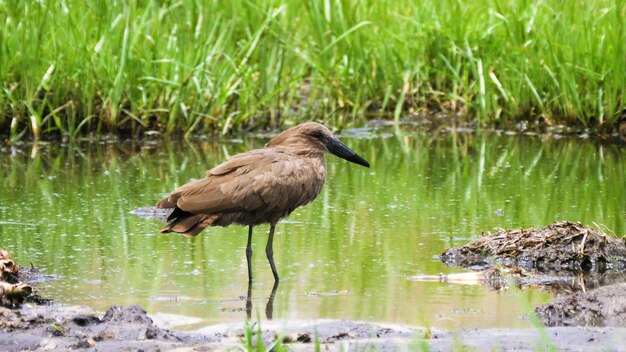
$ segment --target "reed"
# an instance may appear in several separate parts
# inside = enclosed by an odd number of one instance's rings
[[[295,122],[317,118],[342,127],[371,114],[388,114],[398,120],[413,113],[437,110],[452,112],[487,125],[539,119],[580,127],[611,128],[624,112],[626,65],[626,0],[571,1],[567,0],[437,1],[316,0],[303,3],[297,0],[163,1],[0,0],[0,134],[13,141],[21,138],[54,135],[73,137],[86,133],[125,132],[138,133],[152,128],[169,133],[220,133],[288,120]]]

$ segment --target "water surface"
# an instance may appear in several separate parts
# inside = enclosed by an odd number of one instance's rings
[[[445,327],[505,327],[530,326],[524,316],[531,307],[550,300],[550,294],[533,289],[496,292],[482,287],[408,281],[407,276],[460,271],[443,266],[436,256],[446,248],[463,244],[484,232],[505,228],[543,226],[558,220],[580,221],[591,226],[602,226],[620,235],[626,234],[625,149],[574,139],[546,139],[490,133],[427,135],[415,131],[385,130],[353,130],[340,138],[372,164],[370,170],[328,155],[328,179],[320,197],[279,224],[275,238],[274,254],[281,280],[273,305],[273,319],[323,318],[356,319]],[[246,317],[247,270],[245,258],[246,227],[210,228],[195,238],[159,234],[161,223],[132,216],[130,210],[145,205],[153,205],[175,187],[204,175],[205,170],[237,153],[264,146],[268,136],[249,136],[236,140],[159,143],[83,143],[59,146],[53,143],[18,149],[5,149],[0,156],[0,246],[12,252],[18,263],[31,264],[61,278],[40,285],[41,292],[61,303],[87,305],[103,311],[111,304],[140,304],[151,313],[171,313],[199,318],[195,326],[228,321],[240,321]],[[253,241],[255,283],[252,288],[253,316],[265,317],[265,305],[274,281],[263,251],[269,226],[258,226]]]

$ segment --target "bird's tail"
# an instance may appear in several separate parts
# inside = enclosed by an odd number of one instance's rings
[[[181,234],[188,237],[194,237],[207,227],[212,225],[219,217],[219,215],[197,214],[185,213],[187,214],[181,216],[175,217],[169,220],[168,224],[161,230],[161,233],[168,233],[173,232]]]
[[[167,225],[161,229],[161,233],[167,233],[174,232],[189,237],[195,236],[207,227],[211,225],[219,218],[219,214],[207,215],[209,214],[195,214],[184,211],[179,208],[163,208],[159,206],[148,206],[139,208],[130,212],[133,214],[146,219],[157,219],[163,222],[167,223]]]

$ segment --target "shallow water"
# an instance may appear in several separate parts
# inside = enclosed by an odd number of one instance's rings
[[[279,224],[273,247],[281,280],[273,302],[273,319],[322,318],[355,319],[445,327],[514,327],[531,325],[524,316],[532,307],[550,300],[550,293],[532,289],[495,292],[482,287],[408,281],[407,276],[460,271],[443,266],[437,257],[445,248],[461,245],[485,232],[503,228],[542,226],[558,220],[578,221],[626,235],[626,151],[618,147],[573,139],[546,139],[490,133],[478,134],[447,133],[436,136],[416,132],[388,129],[374,130],[353,130],[340,138],[372,164],[369,170],[328,155],[328,179],[320,197]],[[161,223],[132,216],[130,210],[145,205],[153,205],[175,187],[204,174],[205,170],[237,153],[264,146],[268,136],[249,136],[239,140],[158,143],[102,143],[59,146],[49,143],[26,149],[6,149],[0,156],[0,246],[12,252],[18,263],[31,264],[61,278],[40,285],[41,292],[61,303],[87,305],[103,311],[111,304],[140,304],[151,313],[178,314],[198,318],[192,328],[216,322],[239,321],[246,317],[247,270],[244,252],[247,228],[239,226],[209,229],[196,238],[158,234]],[[268,226],[255,227],[253,267],[256,280],[252,288],[252,316],[263,318],[274,280],[264,254]]]

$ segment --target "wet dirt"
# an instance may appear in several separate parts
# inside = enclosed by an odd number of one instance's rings
[[[140,306],[121,307],[113,306],[102,316],[86,308],[78,307],[67,307],[42,305],[15,310],[0,307],[0,346],[9,351],[64,350],[80,350],[97,348],[99,351],[142,350],[166,350],[179,346],[203,344],[210,341],[209,337],[196,334],[174,333],[168,330],[160,328],[153,324],[152,320]]]
[[[583,291],[555,299],[554,301],[536,308],[535,312],[542,322],[547,326],[580,326],[584,327],[591,326],[607,326],[626,327],[626,288],[626,283],[621,283],[595,289],[590,291]]]
[[[447,331],[370,322],[331,320],[311,321],[264,321],[261,326],[251,321],[253,334],[252,338],[253,344],[262,343],[267,350],[280,340],[291,351],[312,351],[318,343],[322,351],[369,350],[384,351],[413,350],[425,348],[432,350],[456,350],[466,348],[473,350],[521,350],[554,349],[561,350],[573,347],[582,350],[617,350],[626,345],[626,328],[582,328],[570,327],[511,329],[474,329]],[[138,306],[123,307],[113,306],[103,315],[82,307],[46,306],[27,307],[17,310],[0,308],[0,345],[3,351],[139,351],[190,351],[245,350],[244,322],[215,325],[191,332],[183,332],[161,328]]]

